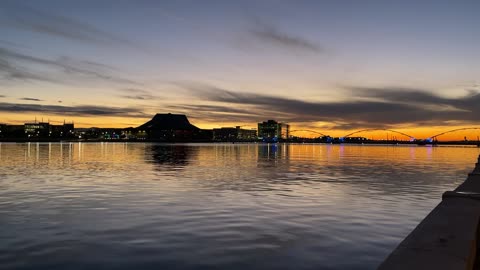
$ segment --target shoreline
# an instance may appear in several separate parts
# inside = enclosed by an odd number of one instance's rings
[[[479,269],[480,265],[480,245],[479,221],[480,213],[480,155],[473,171],[469,173],[467,179],[454,190],[445,192],[442,196],[442,200],[417,226],[393,251],[382,263],[377,269],[382,270],[409,269],[409,270],[426,269]]]
[[[430,147],[452,147],[473,148],[480,147],[480,144],[475,143],[453,142],[448,142],[433,144],[420,144],[409,142],[394,142],[378,141],[358,143],[350,142],[344,143],[310,142],[285,141],[277,142],[249,141],[172,141],[150,140],[129,140],[120,139],[116,140],[0,140],[0,144],[5,143],[19,144],[28,143],[148,143],[171,144],[201,144],[205,143],[216,144],[268,144],[272,145],[279,144],[300,144],[323,145],[336,145],[375,146],[407,146]]]

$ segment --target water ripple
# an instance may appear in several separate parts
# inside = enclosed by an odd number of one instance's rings
[[[87,143],[48,144],[0,144],[0,269],[290,269],[374,269],[386,256],[440,200],[442,193],[455,187],[464,180],[478,158],[479,148],[434,148],[390,146],[295,145],[229,144],[133,144]]]

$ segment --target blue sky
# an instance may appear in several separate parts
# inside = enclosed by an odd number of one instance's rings
[[[249,124],[272,118],[306,127],[349,130],[359,127],[389,127],[414,128],[427,125],[465,126],[477,123],[480,115],[476,106],[480,81],[480,22],[478,1],[68,1],[0,1],[0,115],[5,123],[22,122],[41,115],[55,120],[73,119],[85,126],[103,124],[122,126],[133,126],[143,123],[156,112],[186,113],[200,127]]]

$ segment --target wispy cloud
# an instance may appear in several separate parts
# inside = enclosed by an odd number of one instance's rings
[[[297,50],[305,51],[313,53],[319,53],[323,51],[322,47],[309,40],[296,35],[281,31],[280,29],[272,25],[266,24],[257,20],[257,22],[254,27],[254,28],[249,31],[250,34],[258,40],[274,45],[279,46],[286,48]]]
[[[457,98],[447,98],[419,89],[412,89],[408,90],[400,88],[373,88],[369,89],[361,88],[350,89],[356,93],[356,97],[348,101],[328,102],[314,102],[275,96],[244,92],[238,92],[205,85],[188,84],[184,87],[190,89],[191,94],[210,102],[217,102],[223,106],[238,108],[248,108],[253,112],[260,112],[263,117],[272,117],[281,121],[296,122],[328,122],[341,128],[354,127],[392,127],[396,125],[423,125],[427,122],[429,125],[455,123],[478,123],[480,119],[480,94],[473,93]],[[239,118],[245,117],[240,114],[235,115]]]
[[[9,27],[21,30],[29,31],[67,39],[78,42],[92,43],[106,45],[133,45],[130,41],[116,35],[100,29],[87,23],[78,21],[71,18],[42,11],[20,4],[16,1],[6,1],[0,12],[2,19],[1,19],[3,27]]]
[[[51,82],[52,80],[51,78],[42,72],[32,72],[26,68],[18,64],[15,64],[4,54],[5,50],[0,47],[0,80],[19,80],[26,81],[24,80],[46,81]]]
[[[24,98],[19,98],[19,100],[30,101],[35,101],[39,102],[44,100],[42,100],[37,98],[23,97]]]
[[[49,105],[30,104],[14,103],[0,103],[0,111],[5,112],[19,112],[23,113],[28,112],[34,112],[56,114],[66,115],[73,116],[102,116],[109,117],[107,116],[136,117],[145,118],[150,116],[143,112],[142,108],[124,107],[92,106],[85,105],[73,106]]]
[[[149,100],[158,98],[156,97],[150,92],[145,90],[132,88],[129,88],[125,89],[120,89],[119,91],[123,93],[123,94],[120,95],[120,97],[128,99],[139,100]]]
[[[77,76],[77,79],[85,78],[94,79],[122,84],[132,84],[139,85],[135,81],[111,74],[116,69],[107,65],[91,61],[79,60],[64,56],[51,60],[22,53],[9,49],[0,47],[0,75],[3,75],[3,79],[10,80],[36,80],[54,82],[64,82],[67,77]],[[70,76],[57,76],[45,72],[52,69],[56,72],[61,72]],[[41,66],[44,71],[38,71],[24,66],[33,66],[31,65]]]

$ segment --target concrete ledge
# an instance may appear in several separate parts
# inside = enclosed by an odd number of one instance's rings
[[[448,198],[441,202],[415,229],[378,268],[379,270],[390,269],[472,269],[473,267],[476,255],[476,239],[479,217],[480,201],[463,198]]]
[[[476,192],[480,193],[480,174],[469,174],[467,179],[453,191],[458,192],[476,193]]]
[[[442,200],[444,200],[448,198],[467,198],[471,199],[480,200],[480,193],[466,192],[446,191],[448,192],[443,193],[442,198]]]
[[[397,269],[419,270],[422,269],[473,269],[477,255],[477,242],[479,225],[480,209],[480,173],[473,173],[454,191],[448,191],[443,194],[441,203],[436,207],[432,211],[400,244],[387,258],[379,267],[378,270]]]

